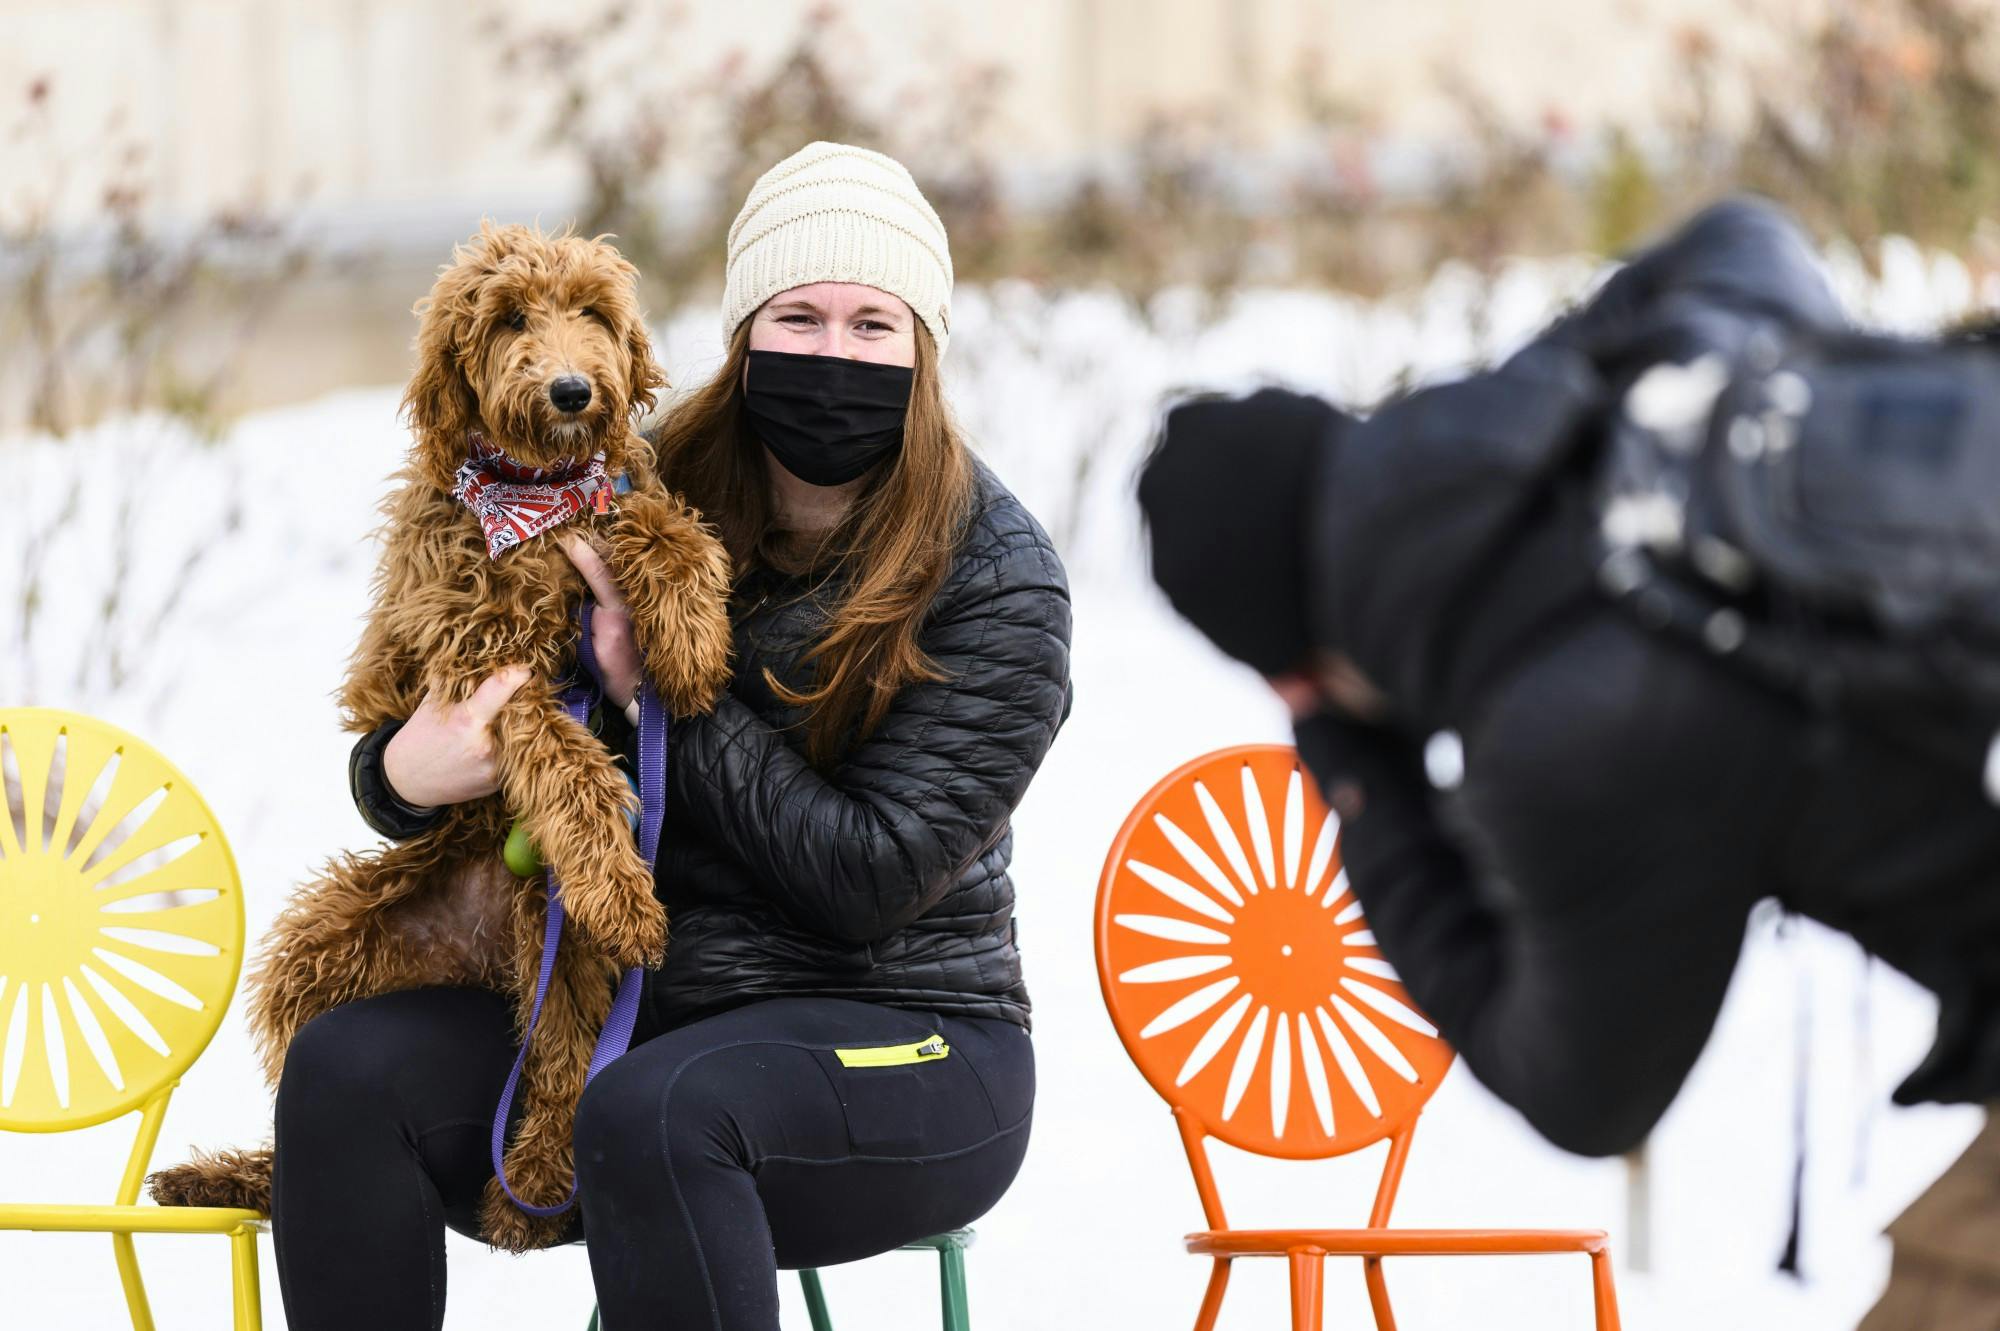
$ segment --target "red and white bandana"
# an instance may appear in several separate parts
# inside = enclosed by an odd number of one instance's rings
[[[454,494],[480,520],[490,558],[566,522],[587,509],[598,514],[613,512],[613,484],[605,469],[605,455],[601,450],[586,461],[565,457],[546,467],[532,467],[516,462],[478,433],[468,436],[469,456],[457,473]]]

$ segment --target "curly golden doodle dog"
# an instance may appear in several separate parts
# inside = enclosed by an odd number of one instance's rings
[[[522,1029],[534,997],[546,905],[543,879],[517,880],[502,863],[502,844],[517,817],[559,877],[574,930],[565,938],[523,1076],[525,1113],[506,1156],[508,1175],[524,1202],[559,1203],[572,1181],[571,1119],[619,971],[663,958],[668,924],[630,830],[631,788],[602,745],[563,711],[556,684],[571,671],[582,578],[541,524],[486,526],[462,498],[462,469],[501,468],[501,481],[535,475],[569,483],[582,500],[560,530],[582,532],[608,560],[626,594],[634,633],[661,699],[679,716],[710,709],[727,680],[729,557],[696,513],[663,487],[649,446],[632,426],[663,385],[637,303],[635,270],[608,243],[490,223],[458,250],[418,309],[417,370],[404,399],[415,445],[389,499],[373,608],[339,696],[346,728],[361,733],[412,713],[428,689],[457,702],[502,666],[523,661],[535,670],[494,721],[499,794],[456,806],[435,830],[367,854],[339,856],[297,894],[272,927],[250,980],[250,1022],[273,1085],[291,1038],[305,1022],[345,1001],[429,984],[484,986],[512,994]],[[206,1154],[149,1180],[161,1203],[268,1206],[271,1155],[268,1151]],[[534,1218],[511,1205],[495,1181],[485,1195],[481,1221],[489,1243],[519,1252],[554,1241],[563,1222]],[[624,473],[632,489],[611,501],[605,475]]]

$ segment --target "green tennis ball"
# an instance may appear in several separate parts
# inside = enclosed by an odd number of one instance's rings
[[[503,849],[503,860],[509,871],[518,877],[525,878],[531,877],[540,872],[544,866],[538,851],[531,840],[523,824],[517,821],[513,826]]]

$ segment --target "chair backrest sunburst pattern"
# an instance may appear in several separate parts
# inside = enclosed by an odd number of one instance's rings
[[[140,1107],[192,1065],[218,1029],[241,968],[245,927],[239,875],[221,827],[190,781],[143,741],[91,717],[44,709],[0,709],[0,985],[0,1130],[59,1131],[93,1125]]]
[[[1289,746],[1257,745],[1219,750],[1176,769],[1140,801],[1114,839],[1101,877],[1096,916],[1097,962],[1105,1000],[1121,1040],[1147,1080],[1172,1105],[1193,1114],[1210,1134],[1255,1154],[1304,1159],[1346,1154],[1400,1131],[1418,1115],[1451,1063],[1452,1053],[1407,997],[1370,934],[1338,861],[1337,822]]]

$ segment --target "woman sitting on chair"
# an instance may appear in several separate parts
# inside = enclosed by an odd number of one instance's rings
[[[667,961],[647,977],[634,1044],[584,1094],[574,1131],[582,1232],[607,1326],[769,1331],[778,1324],[776,1271],[857,1260],[977,1219],[1005,1193],[1024,1158],[1035,1085],[1027,998],[1015,938],[1009,819],[1067,714],[1070,609],[1063,568],[1041,527],[969,452],[946,412],[937,370],[947,339],[951,267],[942,225],[899,163],[862,149],[817,142],[760,178],[730,232],[724,313],[729,352],[716,378],[675,407],[656,437],[663,475],[716,525],[734,560],[735,683],[712,715],[674,726],[657,885],[672,924]],[[517,1040],[507,1000],[489,992],[428,989],[355,1002],[318,1017],[293,1041],[278,1094],[273,1223],[288,1317],[294,1331],[412,1331],[442,1325],[445,1227],[471,1234],[490,1169],[489,1127]],[[356,802],[370,825],[391,838],[414,834],[437,807],[496,789],[486,723],[520,680],[503,673],[458,707],[433,704],[360,740],[352,767]],[[592,636],[611,702],[624,705],[641,677],[615,582],[588,546],[566,546],[599,600]],[[599,733],[630,761],[631,732],[608,706]]]

